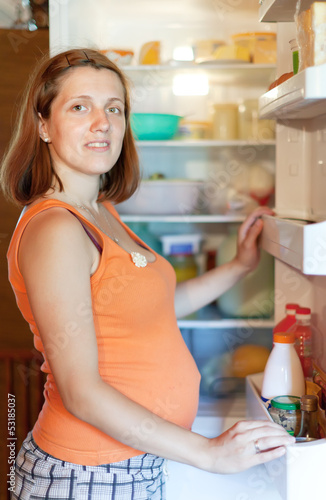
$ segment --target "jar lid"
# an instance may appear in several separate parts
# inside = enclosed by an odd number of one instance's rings
[[[316,411],[318,408],[318,397],[315,395],[305,395],[300,398],[301,405],[301,410],[308,411]]]
[[[241,39],[252,39],[250,38],[257,39],[268,39],[273,38],[271,39],[276,39],[276,35],[277,36],[275,32],[248,32],[244,33],[240,33],[234,34],[230,37],[234,40]]]
[[[290,344],[295,342],[295,337],[294,332],[276,332],[275,334],[274,332],[273,340],[274,342],[279,343]]]
[[[286,395],[282,396],[278,396],[272,399],[271,401],[271,405],[276,408],[287,410],[295,410],[300,409],[300,398],[296,396],[293,396]]]

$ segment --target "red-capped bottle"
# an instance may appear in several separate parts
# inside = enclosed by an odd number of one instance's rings
[[[291,328],[295,325],[296,321],[296,311],[300,308],[299,304],[292,303],[286,304],[285,309],[286,316],[278,323],[274,326],[273,333],[287,332]]]
[[[298,354],[301,363],[305,378],[311,379],[313,374],[312,351],[312,340],[311,317],[311,309],[306,307],[302,307],[297,310],[296,315],[296,322],[292,330],[295,335],[295,348]]]

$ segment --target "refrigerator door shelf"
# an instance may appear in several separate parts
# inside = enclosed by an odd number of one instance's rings
[[[307,498],[321,498],[323,480],[326,449],[326,439],[320,439],[316,441],[301,443],[296,443],[287,447],[287,451],[284,456],[271,462],[264,464],[270,478],[274,483],[281,496],[282,500],[307,500]],[[261,400],[260,393],[260,389],[262,385],[263,373],[249,376],[246,381],[247,405],[247,418],[266,420],[271,418],[269,414]]]
[[[260,22],[293,22],[297,1],[298,0],[260,0],[259,18]]]
[[[260,118],[269,119],[307,119],[322,115],[326,113],[326,88],[324,84],[326,77],[326,64],[309,67],[294,76],[261,96],[259,100],[259,106]]]
[[[276,258],[308,275],[326,275],[326,221],[315,223],[299,220],[284,219],[277,217],[263,216],[264,224],[261,240],[261,247]]]

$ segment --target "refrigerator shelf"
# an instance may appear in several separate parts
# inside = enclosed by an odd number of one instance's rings
[[[291,78],[261,96],[259,102],[260,118],[269,119],[300,119],[313,118],[322,115],[326,113],[326,88],[324,84],[326,77],[326,64],[309,67],[295,75]]]
[[[152,140],[136,141],[138,147],[160,147],[187,148],[191,147],[198,148],[204,147],[202,148],[236,147],[249,146],[255,147],[270,146],[275,146],[275,140],[257,141],[235,140],[223,141],[207,139],[199,140],[177,140],[168,140],[164,141],[158,140]]]
[[[210,214],[197,215],[193,214],[185,215],[133,215],[121,215],[121,219],[125,222],[152,222],[165,223],[165,222],[178,223],[240,223],[245,220],[246,216],[242,214],[232,214],[226,215],[220,214],[208,215]]]
[[[293,22],[296,8],[297,0],[260,0],[259,17],[259,22]]]
[[[264,227],[261,239],[261,244],[262,248],[275,257],[285,263],[297,269],[307,275],[315,275],[326,276],[326,221],[312,223],[312,222],[267,216],[263,216],[264,222]]]
[[[168,84],[171,82],[176,74],[188,74],[194,72],[198,75],[198,72],[205,73],[208,77],[210,83],[232,83],[244,85],[245,84],[265,85],[269,82],[273,81],[276,73],[276,64],[257,64],[233,61],[230,65],[229,61],[225,64],[221,61],[217,60],[199,64],[194,62],[175,64],[149,65],[137,65],[123,66],[122,69],[132,80],[134,84],[148,85],[150,86],[154,85],[158,86]]]
[[[198,312],[196,317],[192,319],[183,318],[178,320],[178,324],[179,328],[198,329],[204,328],[206,330],[219,329],[223,331],[234,328],[237,329],[243,328],[248,329],[248,328],[259,329],[272,329],[275,325],[274,318],[225,318],[220,315],[217,307],[212,306],[208,306],[199,311]]]

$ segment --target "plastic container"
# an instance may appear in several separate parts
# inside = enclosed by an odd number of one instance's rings
[[[304,438],[308,440],[318,439],[319,435],[318,430],[318,397],[315,395],[305,395],[301,397],[300,407],[301,409],[301,424],[300,429],[297,436],[299,438]]]
[[[300,397],[292,396],[285,395],[283,396],[279,396],[271,400],[271,407],[269,408],[269,412],[274,422],[280,425],[291,435],[296,436],[299,432],[301,420],[300,401]]]
[[[149,113],[133,113],[131,116],[131,128],[137,140],[169,140],[173,138],[177,132],[181,118],[183,117],[171,114]]]
[[[179,128],[177,138],[187,140],[201,140],[210,139],[212,135],[212,123],[205,121],[191,121],[181,120]]]
[[[200,244],[202,239],[202,235],[198,234],[180,234],[176,235],[164,235],[160,237],[162,243],[162,247],[164,255],[187,254],[195,254],[199,253],[200,249]]]
[[[239,46],[246,47],[250,52],[251,62],[260,64],[268,63],[272,64],[276,63],[277,50],[276,45],[276,33],[268,32],[250,32],[246,33],[240,33],[232,35],[232,39],[235,44]]]
[[[259,264],[254,271],[245,276],[242,280],[237,283],[229,290],[219,297],[217,301],[218,309],[225,317],[232,318],[270,318],[274,310],[274,258],[266,252],[262,250]],[[219,246],[217,257],[217,266],[225,264],[235,257],[237,250],[237,234],[236,227],[230,229],[230,233]]]
[[[238,104],[234,103],[225,103],[223,104],[215,104],[213,108],[214,109],[213,122],[213,138],[217,140],[225,141],[238,139]]]
[[[167,179],[154,180],[144,179],[134,194],[127,200],[117,205],[117,209],[120,214],[147,215],[175,215],[179,214],[182,215],[196,212],[198,208],[201,190],[204,184],[202,181],[198,181],[187,179]]]
[[[289,331],[290,328],[293,328],[296,322],[296,316],[295,318],[296,311],[300,308],[299,304],[289,303],[290,304],[286,304],[285,309],[286,316],[281,320],[276,325],[273,330],[273,333],[285,332]]]
[[[305,394],[305,383],[304,376],[300,360],[294,346],[295,337],[293,332],[275,333],[273,338],[274,343],[273,348],[267,362],[264,372],[261,395],[263,401],[268,408],[270,405],[270,401],[277,396],[289,394],[300,397]]]
[[[299,65],[299,49],[298,44],[296,39],[291,39],[289,42],[292,53],[292,57],[293,73],[296,74],[298,73]]]
[[[310,322],[311,318],[311,312],[310,308],[299,308],[296,313],[295,317],[296,321],[295,325],[292,327],[291,331],[293,331],[295,336],[295,348],[298,354],[302,367],[305,378],[311,379],[313,374],[312,349],[312,331]]]

